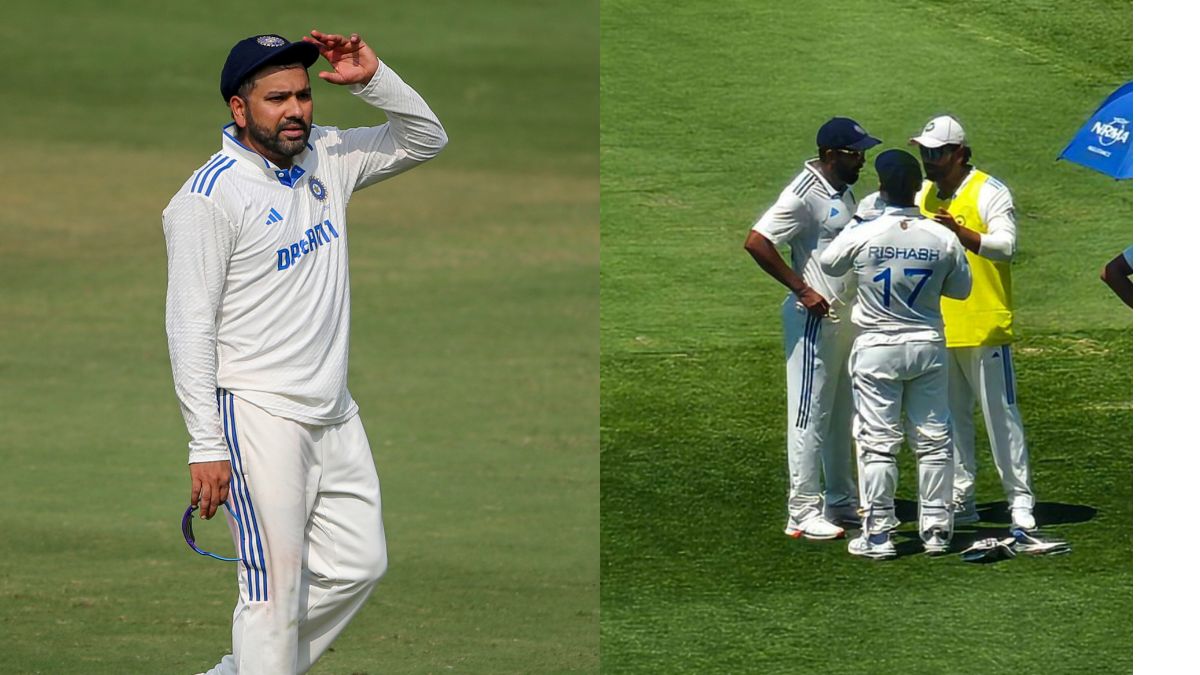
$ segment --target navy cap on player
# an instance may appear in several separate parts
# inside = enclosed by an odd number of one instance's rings
[[[319,53],[317,46],[304,41],[290,42],[279,35],[268,34],[249,37],[235,44],[229,54],[222,70],[220,86],[222,95],[227,103],[237,92],[242,83],[256,71],[269,65],[301,63],[306,69],[317,60]]]
[[[857,150],[865,150],[881,143],[880,140],[869,135],[864,128],[852,119],[840,117],[834,117],[821,126],[817,134],[817,146],[821,148],[841,148]]]
[[[891,149],[880,153],[875,160],[875,167],[879,178],[881,189],[893,198],[911,198],[920,188],[922,181],[922,172],[920,162],[908,152],[898,149]]]

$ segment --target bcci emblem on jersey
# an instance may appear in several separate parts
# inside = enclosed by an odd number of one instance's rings
[[[326,188],[320,180],[313,175],[309,180],[309,190],[313,197],[319,201],[325,201],[327,194]]]

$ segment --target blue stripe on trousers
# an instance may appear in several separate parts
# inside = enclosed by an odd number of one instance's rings
[[[820,325],[820,318],[808,312],[806,322],[804,339],[804,350],[802,354],[802,387],[796,425],[799,428],[806,428],[809,417],[815,365],[816,340]]]
[[[240,557],[247,574],[248,588],[248,594],[253,594],[253,584],[255,580],[250,567],[249,547],[246,528],[243,524],[246,520],[243,516],[247,513],[243,496],[240,478],[235,466],[231,477],[230,498],[233,502],[235,510],[238,516],[238,528],[240,548]],[[232,445],[230,441],[228,415],[226,408],[225,390],[217,389],[217,396],[226,442],[230,449],[230,455],[232,460]]]
[[[801,388],[798,401],[796,428],[802,428],[802,424],[805,398],[808,390],[807,367],[811,346],[807,338],[811,324],[811,315],[806,314],[806,319],[803,336],[800,338],[802,350],[801,363]]]
[[[816,315],[811,315],[811,326],[809,338],[811,345],[810,356],[807,364],[808,374],[809,388],[804,405],[804,418],[803,425],[806,429],[810,419],[813,391],[815,380],[816,354],[818,346],[818,342],[821,323],[821,317]]]
[[[249,509],[253,530],[253,542],[257,547],[260,579],[259,592],[259,600],[268,601],[268,592],[267,573],[260,533],[252,500],[247,486],[243,484],[244,493]],[[234,396],[228,392],[229,402],[229,412],[233,443],[233,452],[231,456],[237,455],[239,465],[244,466],[240,453],[240,447],[238,437],[235,412],[233,406]],[[245,476],[239,470],[240,475]],[[251,553],[253,558],[253,549]]]
[[[250,563],[254,570],[253,579],[248,579],[248,594],[251,600],[264,601],[268,599],[265,559],[262,547],[260,534],[255,511],[248,487],[244,481],[243,465],[238,438],[235,413],[233,408],[234,396],[226,390],[226,414],[227,418],[226,439],[230,448],[234,474],[237,478],[238,491],[244,502],[246,509],[242,514],[248,512],[251,519],[242,518],[243,524],[248,530],[248,550]],[[257,547],[257,561],[254,556]]]
[[[1002,351],[1005,374],[1006,394],[1007,401],[1010,405],[1015,404],[1015,375],[1013,370],[1010,345],[1002,345]]]

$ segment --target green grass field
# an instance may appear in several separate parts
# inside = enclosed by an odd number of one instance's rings
[[[901,1],[890,3],[646,3],[606,0],[601,9],[601,318],[602,652],[605,672],[1036,673],[1128,672],[1132,667],[1131,313],[1097,279],[1100,267],[1131,241],[1132,187],[1054,158],[1107,92],[1132,77],[1131,3]],[[783,537],[786,487],[784,380],[778,306],[785,292],[741,250],[747,230],[814,150],[815,129],[831,115],[851,115],[890,147],[902,147],[930,116],[951,111],[964,122],[978,165],[1004,180],[1013,190],[1019,215],[1020,245],[1015,264],[1018,394],[1030,441],[1039,518],[1046,531],[1073,542],[1073,554],[1055,558],[1022,558],[986,567],[910,554],[887,564],[850,558],[844,543],[802,542]],[[959,530],[958,546],[1008,524],[1002,496],[979,424],[984,527]],[[916,465],[908,453],[901,460],[900,499],[915,498]],[[919,548],[910,522],[900,533],[901,552]],[[855,192],[873,192],[870,165]]]
[[[357,31],[428,100],[449,131],[450,146],[434,163],[357,195],[350,210],[354,309],[350,387],[360,405],[382,479],[391,568],[370,602],[312,673],[593,672],[599,668],[598,318],[598,11],[596,2],[290,3],[285,8],[241,3],[77,2],[9,6],[9,62],[0,84],[7,138],[0,231],[0,456],[8,477],[0,496],[0,673],[190,673],[206,670],[227,651],[236,586],[231,566],[190,553],[177,528],[187,500],[186,435],[173,392],[163,324],[166,261],[159,214],[177,188],[219,145],[219,127],[229,119],[218,93],[219,70],[232,43],[257,32]],[[382,114],[314,77],[317,122],[345,127],[380,123]],[[217,546],[228,536],[210,522],[201,533]]]

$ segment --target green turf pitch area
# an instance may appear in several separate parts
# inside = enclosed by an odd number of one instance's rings
[[[192,554],[183,544],[178,521],[187,500],[186,435],[172,389],[163,323],[166,260],[159,214],[179,185],[219,147],[219,128],[229,119],[218,93],[219,70],[232,43],[254,33],[358,32],[425,97],[447,128],[451,145],[435,162],[358,194],[349,210],[354,310],[350,383],[372,443],[382,481],[390,568],[373,597],[313,673],[593,672],[599,667],[598,322],[598,8],[596,2],[518,2],[362,3],[27,2],[6,4],[10,59],[0,85],[7,141],[0,183],[0,460],[8,476],[0,496],[0,673],[154,674],[203,672],[226,653],[236,586],[231,566]],[[383,115],[314,76],[316,122],[348,127],[380,123]],[[206,522],[200,534],[218,548],[229,536]]]
[[[1015,2],[653,3],[607,0],[602,4],[601,135],[601,301],[602,649],[606,672],[753,672],[876,673],[1127,672],[1132,666],[1131,315],[1097,278],[1100,266],[1130,242],[1132,186],[1053,160],[1105,94],[1132,77],[1130,3]],[[785,293],[741,249],[747,230],[814,151],[815,129],[831,115],[853,116],[889,147],[900,147],[932,115],[951,111],[964,122],[978,164],[1012,188],[1019,214],[1020,244],[1015,264],[1018,394],[1030,442],[1039,518],[1047,531],[1073,541],[1074,553],[1056,558],[1022,558],[986,567],[910,554],[888,564],[852,559],[842,543],[801,542],[785,538],[784,378],[778,307]],[[993,527],[1006,524],[1003,499],[980,425],[980,500]],[[915,498],[916,465],[908,451],[901,458],[900,499]],[[902,552],[916,546],[911,522],[898,537]],[[959,547],[992,527],[960,529]],[[870,192],[874,169],[868,164],[856,193]]]

